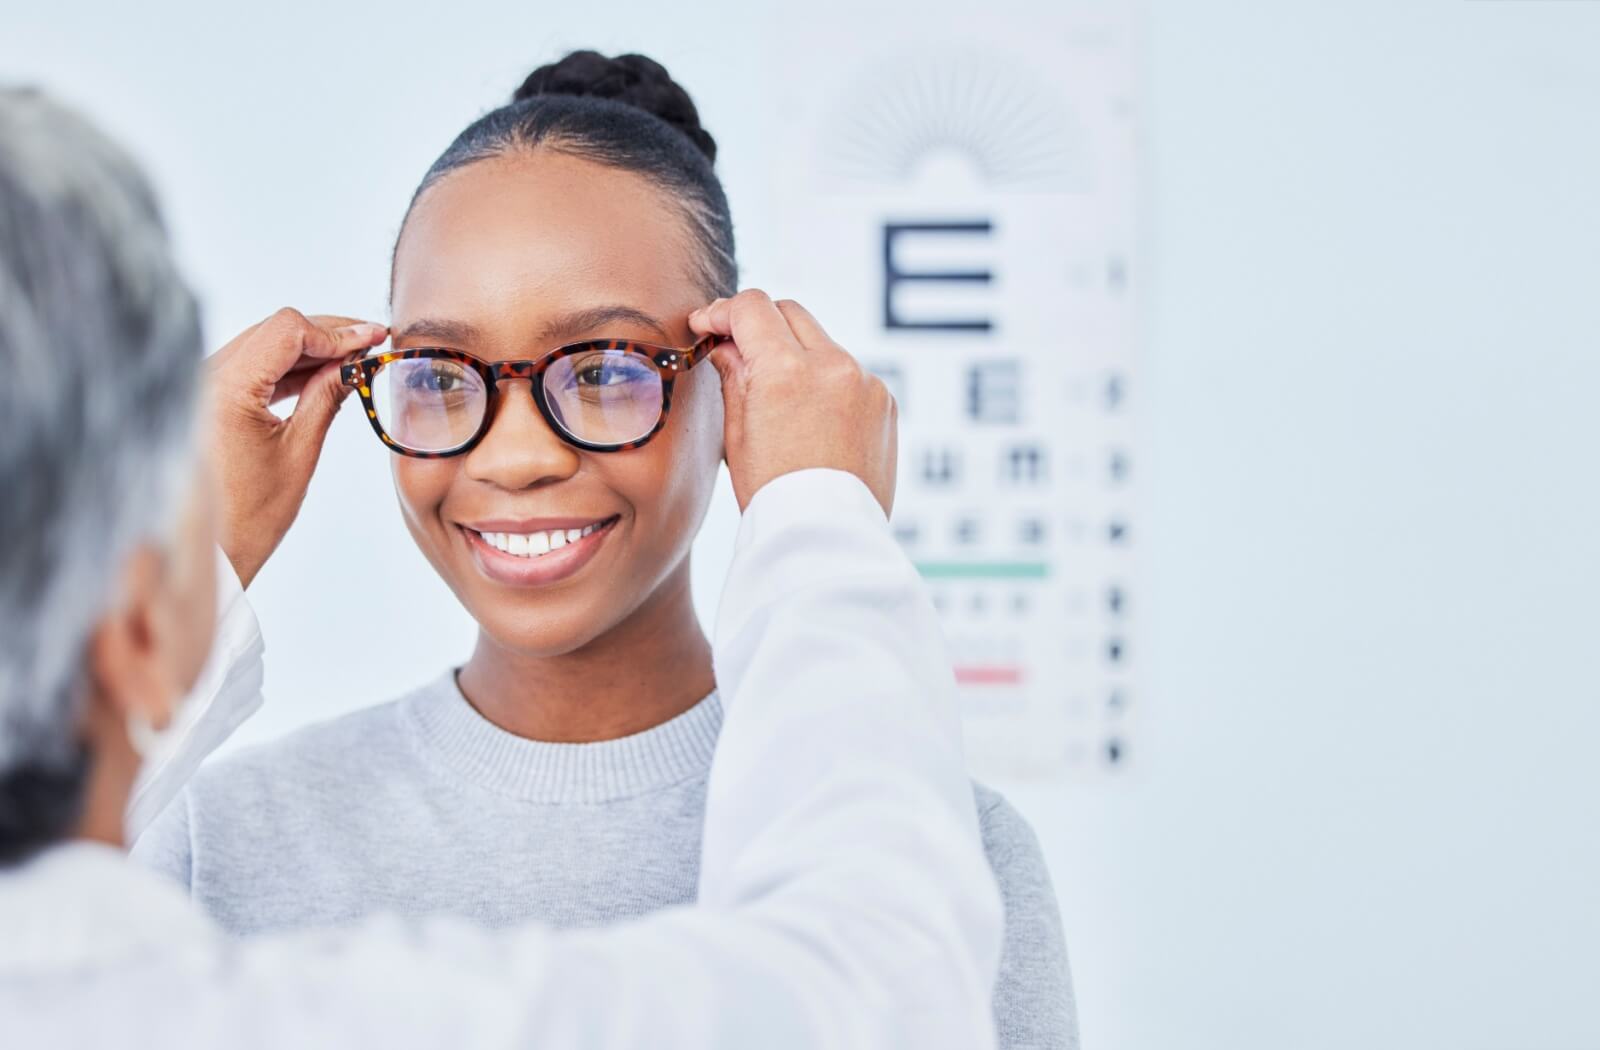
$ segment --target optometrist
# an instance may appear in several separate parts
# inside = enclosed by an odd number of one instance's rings
[[[339,930],[239,941],[226,938],[178,890],[126,860],[123,843],[259,700],[262,642],[232,569],[215,572],[209,491],[195,446],[234,435],[217,468],[226,493],[245,475],[273,501],[258,507],[248,541],[225,523],[222,544],[256,543],[232,557],[264,559],[293,518],[339,398],[330,361],[383,338],[371,325],[324,325],[284,311],[201,367],[196,305],[175,271],[149,189],[116,147],[37,94],[0,90],[0,1030],[8,1047],[146,1046],[625,1047],[992,1047],[989,999],[1000,943],[1000,903],[979,841],[939,626],[917,576],[888,533],[894,457],[893,401],[841,351],[801,345],[758,291],[712,305],[705,322],[727,339],[712,357],[724,382],[729,465],[744,513],[714,637],[716,675],[728,712],[708,790],[699,904],[598,931],[485,931],[454,921],[375,920]],[[200,372],[216,386],[214,422],[195,422]],[[287,421],[264,411],[276,393],[301,394]],[[786,396],[802,371],[822,397],[801,404]],[[213,642],[213,597],[221,592],[221,621]]]

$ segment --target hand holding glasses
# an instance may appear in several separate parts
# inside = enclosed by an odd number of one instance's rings
[[[688,315],[691,329],[702,337],[693,346],[679,349],[625,340],[592,340],[561,346],[533,360],[487,362],[461,350],[435,347],[352,354],[341,366],[341,383],[358,391],[375,434],[394,452],[411,457],[440,458],[466,454],[480,442],[491,426],[497,386],[512,380],[529,379],[536,406],[551,429],[569,444],[592,452],[616,452],[643,446],[664,427],[676,378],[702,360],[710,360],[721,376],[725,456],[741,510],[764,483],[784,473],[814,467],[847,470],[863,480],[888,515],[895,487],[897,410],[890,392],[827,334],[808,311],[792,300],[774,301],[759,289],[748,289],[733,297],[718,299]]]

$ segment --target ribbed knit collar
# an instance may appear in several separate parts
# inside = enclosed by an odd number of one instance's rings
[[[497,794],[543,804],[596,804],[649,794],[707,773],[724,714],[715,690],[681,715],[645,731],[619,739],[589,743],[560,743],[531,740],[506,732],[483,717],[463,696],[451,669],[430,685],[409,696],[401,705],[401,715],[409,721],[422,747],[467,780]]]

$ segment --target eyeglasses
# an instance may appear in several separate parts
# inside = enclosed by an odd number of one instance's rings
[[[708,356],[718,337],[710,334],[690,348],[678,349],[624,340],[592,340],[561,346],[534,360],[487,362],[458,349],[414,348],[353,355],[341,365],[341,382],[357,389],[374,432],[396,453],[421,458],[439,458],[465,454],[489,431],[496,388],[504,381],[529,378],[535,403],[548,425],[568,443],[589,451],[610,452],[641,447],[664,426],[675,378]]]

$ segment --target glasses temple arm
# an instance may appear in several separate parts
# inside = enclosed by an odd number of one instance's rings
[[[717,344],[720,338],[716,333],[709,333],[694,345],[683,352],[682,363],[682,369],[687,370],[709,355]]]

